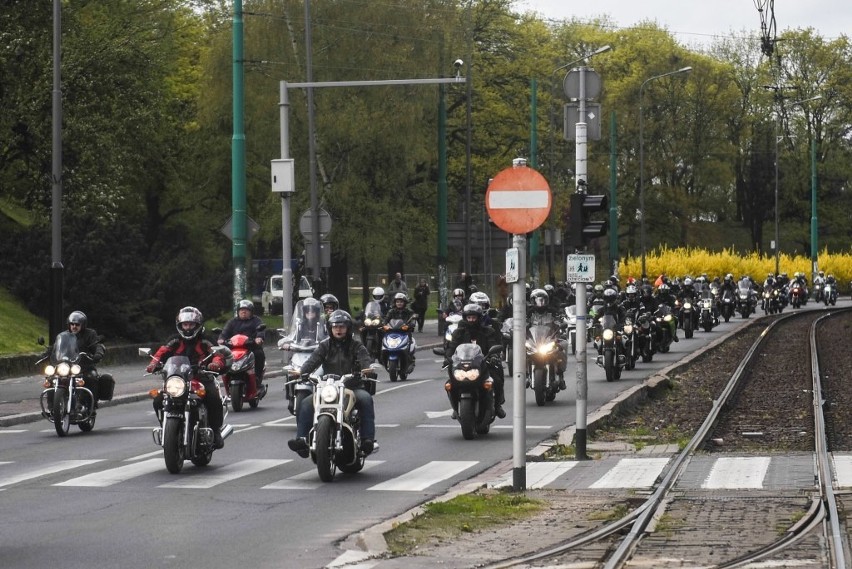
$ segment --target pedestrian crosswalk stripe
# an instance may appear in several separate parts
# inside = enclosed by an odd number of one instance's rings
[[[241,477],[250,475],[291,462],[291,459],[280,460],[276,459],[248,459],[224,466],[190,476],[159,486],[161,488],[198,488],[207,489]]]
[[[319,479],[317,471],[314,469],[264,486],[260,489],[270,489],[279,490],[283,489],[290,490],[309,490],[318,488],[326,484]],[[367,460],[363,466],[361,473],[385,462],[386,461],[373,461]]]
[[[852,455],[843,455],[833,454],[832,459],[834,464],[834,468],[837,486],[840,487],[852,487]]]
[[[19,474],[5,476],[0,476],[0,487],[16,484],[25,481],[60,472],[96,463],[102,461],[98,459],[92,460],[65,460],[46,466],[41,467]]]
[[[616,465],[589,487],[593,489],[614,488],[637,488],[652,487],[661,472],[669,461],[669,458],[649,458],[645,459],[631,458],[626,458],[618,461]]]
[[[137,477],[152,473],[165,468],[162,459],[150,459],[145,461],[130,464],[93,473],[55,484],[53,486],[80,487],[103,487],[110,486]]]
[[[715,461],[706,480],[702,484],[701,488],[712,489],[759,489],[763,487],[763,481],[770,464],[770,457],[722,457]]]
[[[525,471],[525,480],[527,489],[536,489],[543,488],[557,479],[578,464],[576,461],[546,462],[531,462],[526,464]],[[514,471],[509,471],[494,481],[489,483],[488,486],[496,488],[509,486],[513,486],[514,482]]]
[[[398,491],[421,491],[437,483],[450,478],[463,471],[476,465],[478,461],[433,461],[402,475],[371,487],[367,490]]]

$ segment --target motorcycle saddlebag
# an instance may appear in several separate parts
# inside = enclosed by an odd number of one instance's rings
[[[115,381],[110,374],[101,374],[98,379],[98,401],[109,401],[113,398],[115,383]]]

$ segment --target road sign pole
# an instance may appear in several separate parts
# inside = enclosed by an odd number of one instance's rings
[[[577,460],[588,460],[587,451],[587,425],[586,421],[587,405],[587,395],[588,391],[586,358],[587,350],[587,313],[586,284],[581,282],[577,284],[575,293],[576,299],[576,327],[575,331],[576,361],[576,416],[575,455]]]
[[[524,235],[514,234],[513,239],[513,246],[518,252],[518,279],[513,285],[512,295],[513,303],[512,349],[513,407],[513,491],[517,492],[526,491],[526,471],[525,467],[526,459],[526,407],[525,403],[526,373],[526,351],[525,347],[526,329],[526,305],[525,282],[527,277],[526,270],[526,239]]]

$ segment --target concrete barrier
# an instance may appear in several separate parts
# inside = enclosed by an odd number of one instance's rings
[[[42,372],[35,364],[43,356],[43,352],[33,352],[24,354],[0,356],[0,380],[15,377],[37,375]],[[157,343],[146,343],[144,344],[130,344],[114,346],[105,344],[106,350],[104,360],[100,365],[104,366],[131,363],[138,360],[138,347],[155,347]]]

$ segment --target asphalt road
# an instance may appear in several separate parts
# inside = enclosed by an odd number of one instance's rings
[[[145,363],[108,370],[117,378],[120,404],[102,408],[94,430],[85,434],[73,427],[70,436],[58,439],[51,424],[38,417],[36,397],[41,389],[38,375],[1,381],[0,416],[20,418],[0,429],[0,488],[4,505],[0,531],[0,551],[7,566],[23,569],[60,565],[67,569],[123,566],[127,568],[223,566],[238,563],[255,568],[326,567],[342,554],[339,544],[346,537],[439,496],[453,486],[500,464],[511,470],[513,424],[525,429],[526,449],[531,449],[576,421],[575,380],[570,366],[566,378],[570,388],[544,407],[536,407],[532,390],[525,390],[524,413],[515,404],[513,381],[507,373],[507,418],[495,423],[490,434],[473,441],[464,441],[457,423],[451,420],[439,359],[426,349],[418,353],[417,368],[407,382],[390,383],[384,373],[375,398],[380,452],[371,456],[366,469],[356,475],[337,475],[333,483],[321,483],[310,460],[299,458],[285,447],[296,426],[286,410],[281,378],[270,378],[270,392],[257,409],[228,415],[235,432],[205,469],[187,463],[180,475],[169,475],[150,433],[155,423],[150,402],[141,395],[157,383],[140,373]],[[650,364],[640,364],[617,382],[606,383],[601,369],[594,365],[591,344],[587,362],[589,413],[657,371],[745,323],[740,318],[672,346],[670,354],[658,354]],[[417,336],[421,346],[437,340],[436,331]],[[278,352],[267,359],[270,370],[281,364]],[[11,407],[30,406],[27,412],[10,413]]]

